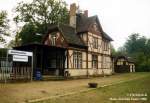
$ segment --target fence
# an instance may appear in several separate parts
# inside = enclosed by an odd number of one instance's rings
[[[1,82],[2,80],[6,82],[6,80],[10,79],[11,78],[12,68],[12,62],[10,61],[6,61],[6,58],[0,58],[0,78]]]
[[[32,69],[30,61],[31,61],[31,58],[29,58],[29,62],[25,63],[26,62],[13,62],[12,57],[1,57],[0,60],[0,82],[5,82],[14,80],[18,80],[22,79],[26,80],[30,80],[32,77],[31,71]]]

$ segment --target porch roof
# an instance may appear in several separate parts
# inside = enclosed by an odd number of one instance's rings
[[[13,47],[14,49],[25,50],[29,50],[29,52],[32,48],[33,50],[33,46],[34,47],[46,48],[51,49],[64,50],[67,50],[67,48],[63,47],[50,46],[38,43],[30,43],[32,44],[27,44],[15,47]]]

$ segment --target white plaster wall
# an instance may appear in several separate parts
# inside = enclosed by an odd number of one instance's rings
[[[92,55],[90,54],[88,54],[88,68],[92,68],[92,61],[91,63],[92,59]]]
[[[86,76],[87,74],[87,69],[68,69],[68,71],[71,77],[72,76]]]
[[[102,69],[104,70],[100,69],[89,69],[88,71],[89,75],[102,75],[104,73],[106,75],[111,75],[112,73],[112,69]]]
[[[85,61],[86,61],[86,52],[82,52],[82,60]]]
[[[88,69],[89,76],[90,74],[91,76],[94,75],[101,75],[102,73],[102,69]]]
[[[82,62],[82,68],[86,68],[86,62],[84,62],[86,61]]]
[[[88,34],[88,38],[89,42],[88,40],[88,46],[89,46],[88,50],[93,52],[97,52],[101,53],[102,51],[101,52],[102,46],[102,42],[101,44],[102,40],[102,37],[91,33],[89,31]],[[98,39],[98,48],[97,49],[93,48],[93,44],[92,46],[93,41],[93,37],[99,38]]]
[[[101,67],[102,63],[102,56],[100,55],[98,55],[98,69],[103,68]]]
[[[98,69],[101,69],[102,67],[102,63],[100,61],[98,64]]]
[[[73,55],[73,50],[68,50],[70,60],[69,58],[69,68],[73,68],[73,57],[72,53]],[[70,58],[70,56],[71,56],[71,57]]]
[[[82,68],[86,68],[86,52],[82,52]]]
[[[112,69],[103,69],[104,74],[107,75],[111,75],[112,73]]]
[[[68,69],[67,71],[69,72],[70,76],[86,76],[88,72],[88,75],[92,76],[97,75],[102,75],[104,73],[106,75],[111,75],[112,73],[112,69],[102,69],[104,70],[100,69],[87,69],[89,70],[85,69]]]

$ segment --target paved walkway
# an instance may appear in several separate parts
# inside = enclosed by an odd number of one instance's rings
[[[17,103],[34,100],[42,98],[46,98],[59,96],[62,95],[76,92],[81,91],[85,91],[89,89],[87,84],[90,82],[97,82],[99,86],[102,86],[114,83],[118,83],[119,82],[124,81],[141,78],[146,76],[150,74],[147,73],[130,73],[126,74],[120,74],[107,77],[99,77],[88,79],[83,79],[64,81],[52,81],[36,82],[28,83],[10,84],[5,84],[7,85],[1,84],[0,91],[0,103]]]

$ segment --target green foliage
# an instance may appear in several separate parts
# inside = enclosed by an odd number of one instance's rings
[[[69,17],[69,12],[67,8],[67,4],[64,1],[60,0],[34,0],[30,3],[25,3],[23,2],[19,3],[17,7],[16,6],[16,11],[18,15],[14,18],[14,21],[17,23],[23,22],[25,23],[24,28],[23,26],[21,33],[20,31],[19,36],[21,39],[23,44],[29,43],[33,41],[33,42],[36,41],[34,37],[36,37],[35,34],[37,33],[44,34],[46,33],[48,28],[47,28],[49,24],[56,23],[68,23]],[[38,41],[36,42],[39,42],[39,38],[41,37],[37,37]]]
[[[19,38],[23,39],[21,40],[22,44],[24,44],[36,42],[41,42],[41,36],[36,35],[36,31],[37,33],[39,31],[40,33],[39,29],[40,30],[42,29],[40,27],[36,27],[36,26],[30,23],[31,24],[26,24],[22,29],[22,30],[19,34]]]
[[[9,27],[8,24],[9,20],[7,18],[7,12],[5,11],[1,11],[0,14],[0,41],[1,43],[5,43],[6,42],[4,38],[4,36],[9,36],[9,32],[8,31]]]
[[[130,54],[137,52],[143,52],[143,50],[144,50],[146,45],[145,45],[147,40],[146,37],[142,36],[142,37],[138,34],[137,33],[130,35],[129,38],[125,44],[125,48],[127,49],[128,53],[132,53]]]
[[[127,55],[126,48],[124,47],[119,47],[118,50],[117,55]]]
[[[7,49],[3,48],[1,48],[0,51],[0,57],[6,57],[7,55]]]
[[[116,53],[116,51],[113,45],[110,45],[111,50],[111,54],[114,56]]]
[[[68,11],[66,6],[68,5],[63,1],[59,0],[34,0],[30,3],[25,3],[23,2],[19,3],[17,7],[16,8],[16,12],[20,13],[14,18],[16,22],[17,21],[20,20],[24,22],[31,22],[37,24],[35,23],[40,24],[38,23],[43,24],[48,24],[61,22],[63,23],[67,23],[68,21]]]
[[[145,38],[147,37],[141,36],[140,35],[136,33],[131,35],[130,35],[127,41],[124,46],[126,52],[128,56],[132,56],[130,57],[135,58],[136,67],[136,71],[150,71],[150,51],[149,53],[150,49],[150,39]]]

